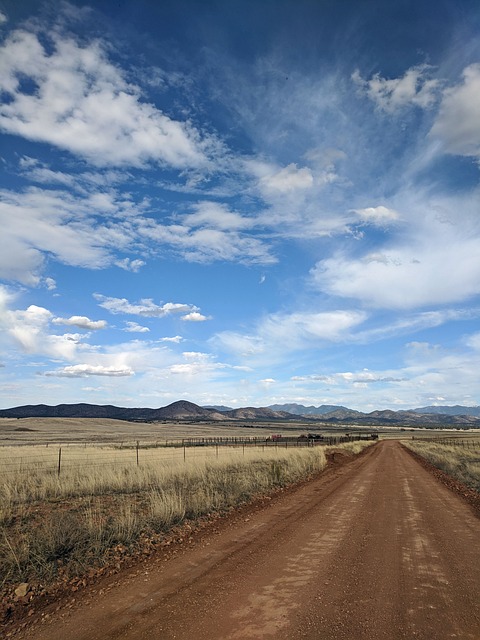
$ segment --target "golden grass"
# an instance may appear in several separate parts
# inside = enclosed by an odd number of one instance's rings
[[[58,447],[0,447],[0,580],[5,584],[56,579],[60,573],[67,575],[83,574],[89,567],[103,565],[113,545],[135,546],[141,537],[160,536],[177,524],[212,512],[225,510],[321,471],[326,465],[326,451],[331,448],[321,446],[293,448],[257,447],[217,447],[140,449],[138,463],[136,450],[110,447],[62,447],[61,470],[58,476]],[[372,442],[355,442],[333,447],[351,453],[358,453]]]
[[[480,444],[478,441],[466,442],[459,441],[450,443],[446,442],[441,443],[428,440],[415,440],[402,443],[426,459],[434,465],[473,489],[480,491]]]

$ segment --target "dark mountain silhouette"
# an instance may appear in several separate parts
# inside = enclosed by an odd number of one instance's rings
[[[342,426],[379,426],[383,425],[424,427],[428,428],[439,427],[480,427],[480,407],[427,407],[422,409],[406,411],[379,410],[368,413],[364,413],[333,405],[323,405],[319,407],[303,407],[303,405],[273,405],[269,407],[250,407],[220,411],[216,408],[207,408],[182,400],[161,408],[124,408],[111,405],[94,405],[85,403],[50,406],[45,404],[21,406],[0,411],[0,418],[28,418],[32,417],[61,418],[104,418],[148,422],[164,420],[193,421],[233,421],[237,420],[268,421],[293,421],[312,422]],[[314,409],[319,413],[296,414],[283,410],[272,409],[272,407],[288,406],[298,411]],[[438,413],[441,408],[446,413]],[[470,409],[470,413],[463,412]]]

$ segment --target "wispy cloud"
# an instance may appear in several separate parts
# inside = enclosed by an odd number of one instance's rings
[[[323,346],[345,340],[349,335],[352,329],[360,325],[367,319],[367,315],[360,311],[333,311],[329,312],[299,312],[288,314],[277,313],[268,315],[259,321],[252,332],[240,333],[229,331],[221,332],[212,338],[212,343],[222,349],[233,354],[242,360],[249,361],[261,360],[266,363],[282,360],[295,351]]]
[[[107,366],[107,367],[99,365],[78,364],[76,365],[69,365],[56,370],[46,371],[43,375],[51,377],[84,378],[94,376],[119,377],[131,376],[134,375],[134,371],[129,368],[118,368],[111,366]]]

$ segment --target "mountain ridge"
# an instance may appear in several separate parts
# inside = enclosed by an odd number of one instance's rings
[[[286,405],[272,405],[268,407],[249,407],[220,411],[216,408],[205,408],[185,400],[181,400],[159,408],[127,408],[110,405],[94,405],[86,403],[51,405],[40,404],[36,405],[25,405],[8,409],[0,410],[0,418],[37,418],[41,417],[60,418],[108,418],[140,422],[148,422],[164,420],[193,421],[232,421],[241,420],[274,421],[285,422],[289,421],[318,422],[334,425],[380,426],[384,425],[399,426],[450,427],[457,426],[465,428],[480,427],[480,407],[462,407],[458,405],[451,407],[452,413],[438,413],[439,407],[433,407],[434,411],[427,411],[428,407],[417,410],[376,410],[369,413],[365,413],[335,405],[322,405],[318,407],[306,407],[306,409],[317,410],[319,413],[300,413],[305,407],[293,403]],[[294,408],[299,412],[294,414],[279,408],[283,406]],[[479,414],[460,413],[464,409],[479,410]]]

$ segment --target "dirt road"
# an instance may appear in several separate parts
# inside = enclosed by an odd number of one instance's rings
[[[234,526],[223,525],[171,560],[154,560],[139,573],[127,573],[100,596],[86,592],[72,611],[51,613],[47,621],[25,632],[29,640],[168,640],[313,639],[317,640],[480,639],[480,522],[462,500],[439,483],[396,442],[382,442],[347,464],[329,471],[315,481],[271,501],[265,509],[244,518]]]

